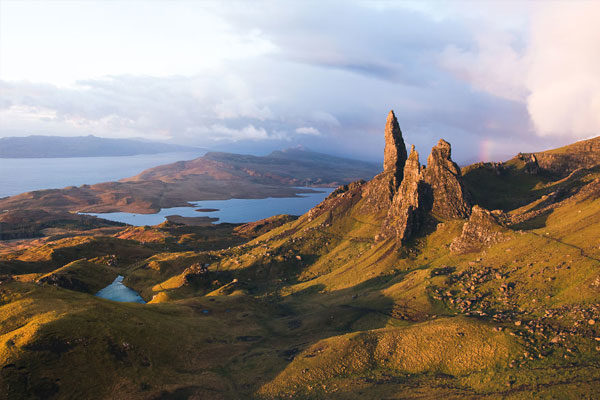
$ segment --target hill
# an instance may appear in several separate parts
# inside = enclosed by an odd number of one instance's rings
[[[277,151],[265,156],[258,156],[219,152],[209,152],[197,159],[169,164],[146,170],[134,177],[121,180],[123,182],[158,180],[166,182],[173,182],[192,175],[201,176],[209,176],[215,179],[226,180],[242,179],[262,184],[276,185],[309,186],[321,186],[334,187],[351,182],[358,179],[369,179],[380,171],[380,167],[373,163],[339,157],[297,148],[292,148],[281,151]]]
[[[242,198],[291,197],[311,191],[296,186],[337,186],[358,179],[368,179],[379,171],[379,167],[370,163],[334,157],[314,152],[296,150],[260,157],[227,153],[208,153],[204,156],[190,161],[182,161],[149,169],[136,176],[119,181],[59,189],[40,190],[0,199],[0,210],[32,210],[84,212],[115,212],[156,213],[162,208],[184,206],[190,206],[190,201]]]
[[[600,396],[600,167],[596,164],[573,164],[568,175],[532,168],[520,156],[504,164],[475,165],[461,170],[451,159],[451,144],[440,139],[422,167],[417,149],[406,150],[404,138],[393,112],[389,114],[385,129],[386,145],[383,171],[369,181],[358,181],[338,187],[327,199],[299,218],[278,217],[239,227],[182,227],[167,223],[157,227],[125,228],[111,235],[75,236],[16,249],[0,255],[2,302],[0,306],[0,396],[11,398],[109,398],[154,399],[166,398],[261,399],[465,399],[596,398]],[[125,276],[124,283],[139,292],[149,304],[116,303],[94,297],[92,292],[118,274]],[[484,203],[498,205],[496,210],[487,209]]]
[[[87,136],[71,137],[31,135],[24,137],[8,137],[0,138],[0,158],[58,158],[81,157],[124,156],[143,154],[153,154],[171,152],[200,151],[201,149],[194,147],[130,139],[116,139],[102,138],[91,135]]]

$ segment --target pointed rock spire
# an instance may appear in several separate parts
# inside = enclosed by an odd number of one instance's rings
[[[442,139],[440,139],[437,145],[433,147],[430,155],[427,160],[427,165],[423,175],[425,181],[431,188],[433,196],[432,212],[437,215],[443,218],[464,218],[470,216],[471,204],[469,195],[462,183],[460,167],[451,160],[451,144]]]
[[[407,159],[407,155],[406,148],[399,125],[393,110],[391,110],[388,115],[386,123],[385,132],[384,168],[384,173],[392,173],[395,178],[394,181],[394,190],[398,187],[403,176],[404,165]]]
[[[413,236],[421,227],[424,221],[426,213],[430,208],[428,204],[432,201],[428,195],[428,188],[422,178],[421,168],[418,153],[413,145],[409,156],[405,164],[403,178],[398,190],[395,194],[389,211],[383,226],[383,231],[386,236],[395,236],[401,245]]]

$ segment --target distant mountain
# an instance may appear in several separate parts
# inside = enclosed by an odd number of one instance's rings
[[[293,148],[274,152],[265,156],[258,156],[219,152],[208,152],[202,157],[189,161],[184,161],[163,165],[146,170],[134,177],[121,180],[125,181],[156,180],[170,182],[194,175],[210,176],[218,180],[234,180],[239,179],[256,183],[269,185],[324,186],[333,187],[361,179],[369,179],[381,171],[381,167],[374,163],[332,156],[299,148]]]
[[[91,135],[75,137],[45,136],[33,135],[25,137],[12,137],[0,138],[0,158],[59,158],[82,157],[117,156],[128,156],[142,154],[153,154],[171,152],[196,151],[200,148],[131,139],[114,139],[102,138]]]
[[[301,186],[324,187],[334,187],[362,179],[369,179],[382,170],[378,164],[342,158],[300,149],[291,149],[274,152],[266,156],[258,156],[211,152],[193,160],[176,162],[148,169],[133,177],[123,179],[118,182],[112,182],[31,192],[0,199],[0,210],[35,210],[58,211],[109,212],[120,211],[140,213],[152,213],[167,207],[189,206],[189,201],[242,198],[291,197],[311,190],[295,188]]]

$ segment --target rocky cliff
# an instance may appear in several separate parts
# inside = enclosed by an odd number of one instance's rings
[[[503,233],[502,228],[498,223],[494,215],[490,212],[478,206],[472,207],[472,213],[469,219],[463,226],[461,235],[453,240],[450,246],[450,250],[455,253],[461,254],[479,251],[496,243],[507,240],[508,236]]]
[[[384,131],[385,142],[384,157],[384,171],[377,175],[365,185],[364,189],[363,198],[365,199],[364,212],[369,213],[379,213],[388,210],[402,180],[404,168],[407,158],[406,148],[398,122],[392,109],[388,114]]]
[[[460,168],[451,160],[451,145],[442,138],[433,148],[427,160],[427,167],[421,167],[418,154],[413,145],[408,159],[406,155],[404,141],[393,111],[391,111],[386,124],[385,135],[386,143],[384,155],[384,172],[366,185],[365,196],[380,209],[387,209],[388,211],[382,226],[382,231],[378,238],[395,237],[400,243],[404,243],[416,234],[430,217],[438,219],[467,218],[470,214],[471,200],[462,182]],[[391,183],[388,189],[384,186],[387,178]],[[392,201],[386,202],[385,197],[390,197]]]
[[[404,242],[416,233],[421,228],[427,213],[430,209],[431,199],[430,189],[422,178],[421,168],[419,160],[419,155],[414,146],[412,146],[410,154],[405,164],[403,178],[398,191],[394,195],[391,206],[382,228],[385,236],[395,236],[400,242]]]
[[[539,167],[543,170],[562,176],[566,176],[578,168],[590,168],[600,164],[600,136],[591,139],[582,141],[560,148],[543,152],[533,153]]]

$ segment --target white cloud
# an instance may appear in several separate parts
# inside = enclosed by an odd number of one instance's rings
[[[250,27],[241,32],[211,10],[210,3],[202,2],[170,2],[156,1],[146,2],[123,0],[118,2],[94,1],[54,1],[50,2],[28,1],[0,1],[0,79],[41,81],[63,86],[70,86],[77,80],[95,78],[110,75],[132,74],[153,76],[194,75],[207,68],[220,68],[224,62],[238,61],[270,54],[278,50],[264,35],[259,28]]]
[[[300,127],[295,130],[296,133],[305,135],[309,135],[318,136],[321,134],[319,130],[311,126],[309,127]]]
[[[476,49],[472,50],[461,49],[452,44],[448,45],[440,55],[440,62],[443,67],[451,71],[460,78],[471,83],[475,88],[485,91],[502,98],[515,101],[523,101],[528,93],[524,85],[525,81],[526,66],[522,59],[522,55],[517,52],[511,43],[516,40],[513,36],[505,32],[487,32],[477,33],[475,37]]]
[[[336,127],[340,127],[341,125],[340,121],[333,115],[329,113],[321,111],[317,111],[312,113],[311,114],[311,119],[316,122],[325,124],[329,126]]]
[[[214,134],[214,140],[223,140],[227,139],[235,141],[244,140],[264,140],[269,139],[269,135],[265,129],[261,127],[257,128],[253,125],[249,125],[240,129],[230,128],[219,124],[215,124],[205,129],[210,134]]]
[[[531,37],[526,58],[528,69],[526,85],[530,92],[527,101],[529,112],[539,134],[544,135],[570,134],[579,139],[600,134],[600,2],[557,3],[553,2],[533,15],[531,29]]]
[[[440,57],[440,65],[455,74],[458,78],[468,82],[475,88],[505,99],[521,102],[527,108],[535,134],[546,137],[558,136],[579,139],[600,134],[600,23],[600,2],[573,1],[569,2],[542,2],[530,4],[523,10],[517,10],[520,5],[513,5],[513,12],[526,11],[529,21],[527,30],[521,31],[498,30],[487,14],[488,26],[478,26],[473,33],[476,44],[475,48],[461,48],[449,43]]]

